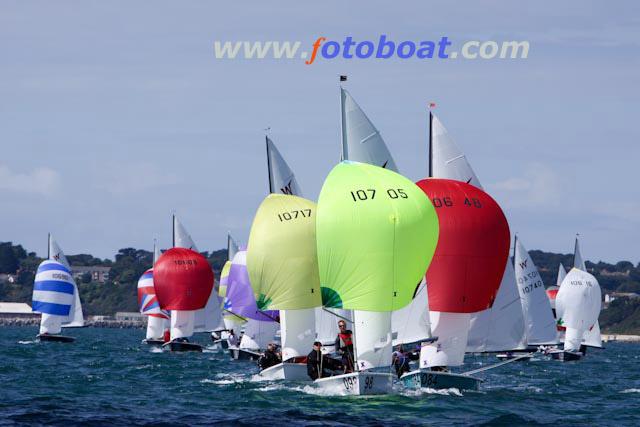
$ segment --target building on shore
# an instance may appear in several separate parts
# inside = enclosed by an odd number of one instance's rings
[[[142,323],[145,322],[145,316],[138,312],[116,312],[114,317],[116,321],[129,322],[138,322]]]
[[[34,313],[29,305],[25,303],[7,302],[0,302],[0,319],[40,319],[40,313]]]
[[[109,273],[112,267],[96,266],[71,266],[72,274],[76,281],[80,281],[85,274],[90,274],[92,282],[105,283],[109,278]]]

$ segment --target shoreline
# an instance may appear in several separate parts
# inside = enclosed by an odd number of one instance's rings
[[[84,327],[108,328],[131,329],[142,329],[146,327],[146,322],[128,321],[106,320],[102,320],[100,321],[85,321]],[[0,327],[9,327],[13,326],[18,327],[24,327],[29,326],[38,327],[40,324],[40,318],[2,318],[0,321]]]
[[[621,342],[640,342],[640,335],[618,334],[602,334],[602,341],[605,342],[612,342],[616,341]]]

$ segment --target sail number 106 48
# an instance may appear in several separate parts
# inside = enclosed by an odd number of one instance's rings
[[[349,192],[354,202],[360,201],[371,200],[375,199],[376,195],[376,189],[360,189]],[[397,198],[407,199],[408,196],[404,190],[400,188],[396,189],[391,188],[386,190],[387,196],[392,199],[399,199]]]

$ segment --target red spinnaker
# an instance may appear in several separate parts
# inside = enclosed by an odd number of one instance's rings
[[[504,273],[509,251],[510,235],[508,223],[500,207],[487,193],[476,187],[459,181],[430,178],[416,183],[426,194],[432,202],[438,214],[440,229],[439,241],[431,264],[426,273],[428,288],[429,308],[434,311],[458,313],[472,313],[491,308]]]
[[[201,254],[186,248],[172,248],[163,253],[154,266],[153,275],[156,294],[162,308],[168,310],[196,310],[204,308],[212,291],[214,279],[213,271],[206,259]]]

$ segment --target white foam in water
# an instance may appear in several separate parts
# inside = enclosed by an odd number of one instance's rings
[[[35,340],[31,340],[29,341],[18,341],[19,344],[25,345],[32,344],[38,342]]]
[[[219,379],[204,379],[199,382],[201,383],[205,383],[219,385],[228,385],[238,383],[242,383],[248,380],[247,378],[240,374],[218,374],[215,377]]]
[[[455,396],[462,397],[463,395],[459,389],[455,388],[443,389],[421,388],[415,389],[406,389],[401,392],[404,396],[417,397],[424,395],[429,395],[431,394],[436,395]]]
[[[150,348],[150,350],[151,353],[162,353],[164,352],[162,348],[160,347],[154,347],[156,346]]]
[[[623,393],[640,393],[640,389],[634,388],[630,388],[632,389],[626,389],[620,392]]]

